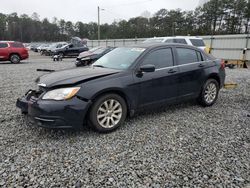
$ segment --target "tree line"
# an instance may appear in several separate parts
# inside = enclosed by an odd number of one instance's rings
[[[136,17],[126,20],[115,21],[111,24],[106,23],[101,25],[101,39],[124,38],[139,38],[159,36],[184,35],[204,35],[249,33],[250,15],[250,1],[246,0],[211,0],[201,7],[197,7],[194,11],[184,11],[180,9],[172,10],[162,9],[156,12],[153,16],[148,18],[142,16]],[[77,36],[81,38],[97,39],[97,23],[93,22],[87,23],[66,21],[62,19],[53,18],[53,21],[50,21],[46,18],[40,20],[39,16],[36,12],[30,16],[23,14],[19,16],[17,13],[7,14],[0,13],[0,40],[13,40],[25,42],[40,41],[67,41],[73,36]]]

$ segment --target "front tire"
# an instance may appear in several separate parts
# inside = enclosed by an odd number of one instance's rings
[[[10,59],[11,63],[16,64],[20,63],[21,60],[19,55],[15,54],[14,54],[10,56]]]
[[[216,101],[218,97],[219,91],[219,84],[217,80],[213,79],[208,79],[204,85],[203,86],[202,90],[198,99],[198,101],[201,105],[205,107],[212,106]]]
[[[127,114],[127,106],[125,100],[120,96],[116,94],[107,94],[100,97],[96,100],[91,108],[89,115],[90,126],[99,132],[110,132],[116,129],[125,121]]]

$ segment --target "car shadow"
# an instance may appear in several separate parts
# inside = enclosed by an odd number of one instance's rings
[[[182,109],[187,108],[194,106],[199,106],[195,100],[190,100],[192,101],[188,101],[180,103],[172,104],[168,105],[156,106],[151,106],[150,109],[143,109],[139,111],[135,114],[136,115],[130,118],[132,119],[138,116],[146,116],[154,114],[159,114],[163,113],[172,112],[178,111]]]

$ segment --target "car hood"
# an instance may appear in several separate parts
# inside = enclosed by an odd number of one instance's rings
[[[50,87],[55,87],[63,85],[72,85],[85,82],[103,77],[110,75],[115,74],[120,72],[120,70],[96,67],[86,67],[82,68],[75,68],[59,71],[58,71],[41,76],[37,81],[40,86],[45,87],[52,88]]]
[[[99,54],[88,54],[90,55],[86,55],[82,57],[78,57],[77,60],[91,60],[95,59],[99,57]]]
[[[93,53],[89,51],[85,51],[81,53],[80,53],[78,57],[78,58],[82,58],[91,56]]]

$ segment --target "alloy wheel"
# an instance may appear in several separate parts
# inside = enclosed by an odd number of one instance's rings
[[[120,121],[121,120],[123,111],[122,110],[122,105],[117,100],[113,99],[109,99],[105,101],[99,106],[99,107],[97,111],[97,120],[100,125],[104,128],[112,128],[117,125]]]
[[[20,59],[18,55],[12,55],[11,58],[11,62],[14,63],[19,63],[20,61]]]
[[[213,103],[213,102],[216,98],[217,92],[217,88],[215,83],[212,82],[208,84],[205,90],[204,100],[205,98],[205,100],[208,104]]]

